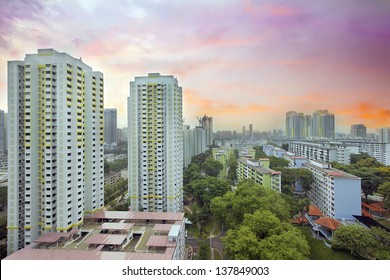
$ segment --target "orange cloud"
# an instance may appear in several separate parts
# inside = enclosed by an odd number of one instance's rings
[[[255,104],[249,104],[241,106],[235,103],[220,99],[211,99],[202,97],[193,90],[188,89],[184,91],[184,104],[190,104],[192,111],[198,114],[210,114],[214,116],[223,115],[236,115],[252,113],[258,113],[270,110],[267,106]]]
[[[266,13],[272,16],[283,17],[288,16],[292,16],[298,14],[299,12],[298,10],[291,7],[285,5],[271,4],[267,4],[257,5],[250,2],[252,1],[243,1],[244,3],[244,9],[247,13],[257,15],[260,13]]]
[[[345,123],[347,120],[349,124],[356,123],[360,122],[371,128],[377,128],[386,126],[390,126],[390,109],[386,108],[370,103],[365,102],[361,102],[353,105],[353,106],[342,109],[337,110],[335,113],[346,117]]]
[[[287,6],[281,5],[277,5],[267,4],[266,7],[267,8],[269,13],[274,16],[290,16],[298,14],[298,12],[297,10]]]

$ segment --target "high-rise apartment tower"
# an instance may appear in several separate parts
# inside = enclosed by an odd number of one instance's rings
[[[182,90],[174,76],[163,76],[158,73],[149,73],[146,77],[135,77],[134,81],[130,82],[130,96],[128,100],[128,119],[129,133],[128,160],[130,205],[135,211],[166,212],[181,212],[183,208],[183,127],[182,104]]]
[[[52,49],[39,49],[37,54],[27,54],[23,61],[8,61],[8,168],[8,255],[31,243],[42,234],[49,232],[69,232],[75,227],[80,227],[83,223],[84,214],[93,212],[103,207],[104,200],[103,131],[103,73],[95,72],[81,60],[64,53],[60,53]]]

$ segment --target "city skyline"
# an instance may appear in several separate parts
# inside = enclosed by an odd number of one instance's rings
[[[51,48],[82,58],[105,74],[105,108],[118,108],[118,127],[126,127],[126,100],[129,88],[128,83],[136,76],[154,72],[176,76],[183,88],[183,115],[186,123],[194,127],[197,121],[196,116],[211,115],[214,119],[214,131],[230,129],[241,130],[242,125],[253,124],[253,129],[262,131],[277,128],[285,129],[285,112],[296,111],[312,114],[316,110],[327,109],[336,115],[336,132],[349,132],[352,124],[363,123],[369,132],[390,125],[390,99],[386,96],[390,83],[388,79],[390,59],[386,52],[390,47],[390,18],[390,3],[383,1],[328,1],[324,3],[309,1],[278,1],[221,1],[189,3],[154,1],[80,1],[54,2],[30,1],[26,3],[1,1],[0,6],[0,48],[2,55],[0,59],[0,109],[7,109],[7,60],[24,59],[24,53],[32,53],[41,48]]]

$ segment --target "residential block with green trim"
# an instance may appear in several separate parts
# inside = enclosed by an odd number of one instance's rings
[[[103,74],[95,71],[81,60],[64,53],[60,53],[53,49],[39,49],[36,54],[27,54],[22,61],[8,61],[8,141],[9,145],[8,164],[9,168],[8,179],[8,239],[7,250],[10,254],[30,244],[39,237],[49,232],[70,232],[73,228],[82,226],[84,214],[94,212],[103,207],[104,199],[104,177],[103,146],[104,142],[103,105],[104,89]]]
[[[269,168],[269,159],[267,158],[256,160],[245,158],[238,159],[237,173],[237,177],[239,181],[246,179],[253,179],[259,184],[265,187],[281,192],[281,172],[273,170]]]

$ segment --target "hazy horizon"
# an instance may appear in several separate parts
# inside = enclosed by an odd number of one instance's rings
[[[349,132],[351,124],[361,123],[367,126],[369,132],[373,132],[376,128],[390,126],[390,54],[390,2],[385,0],[367,1],[363,0],[329,1],[249,1],[199,1],[195,2],[171,1],[75,1],[41,1],[33,0],[25,3],[18,1],[0,1],[0,70],[0,109],[7,111],[7,60],[23,60],[26,53],[36,53],[39,48],[52,48],[80,58],[95,70],[103,72],[105,81],[105,108],[118,108],[118,127],[126,126],[126,105],[129,94],[129,83],[136,76],[143,76],[153,72],[175,76],[183,90],[185,124],[197,124],[196,116],[210,115],[214,120],[214,130],[236,130],[241,133],[242,126],[252,123],[254,130],[265,131],[273,129],[285,129],[285,115],[288,110],[311,114],[318,109],[327,109],[336,116],[336,132]]]

